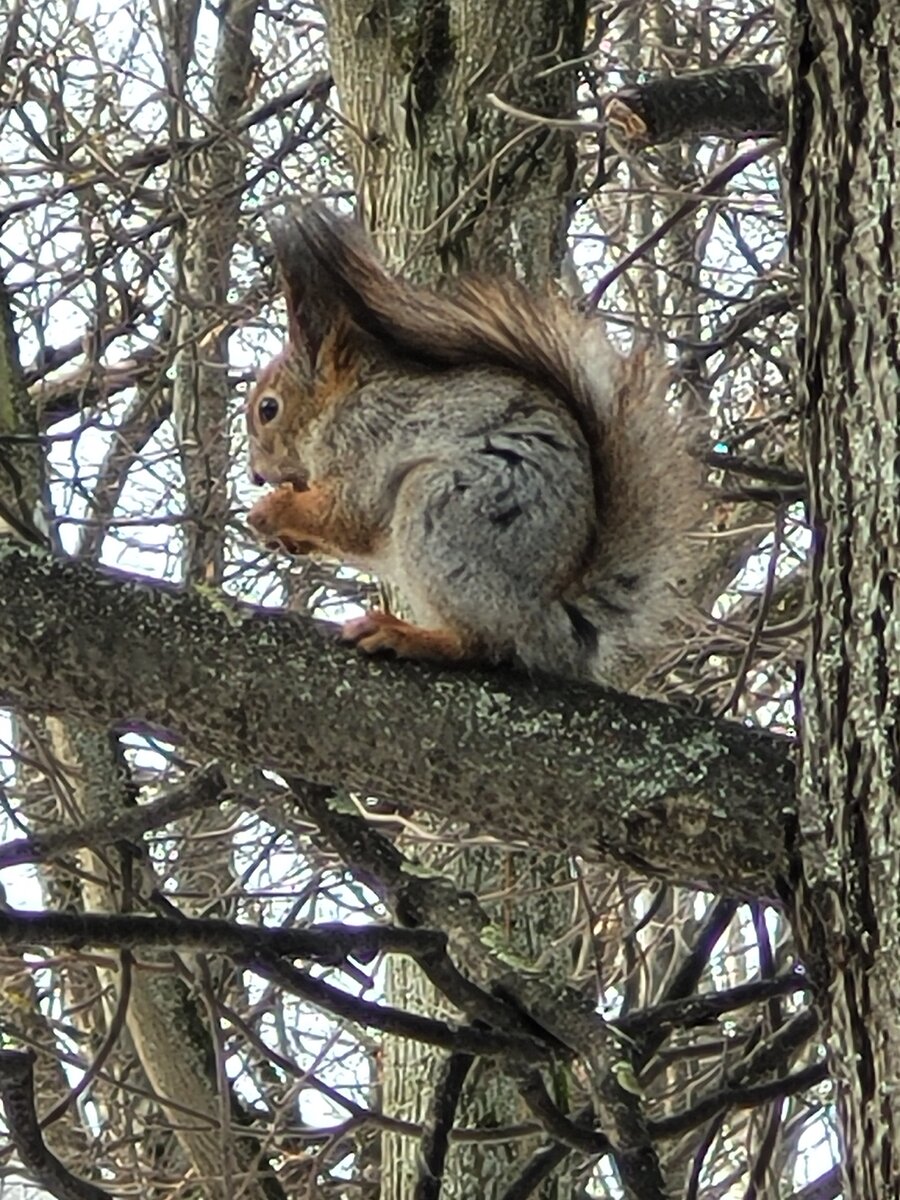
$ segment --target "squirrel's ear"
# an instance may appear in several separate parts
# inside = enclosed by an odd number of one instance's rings
[[[311,371],[315,369],[325,345],[333,346],[336,339],[341,341],[348,326],[347,311],[335,288],[330,272],[319,254],[310,246],[303,208],[288,204],[283,212],[267,221],[277,263],[282,277],[287,307],[289,340],[293,350],[302,356]]]

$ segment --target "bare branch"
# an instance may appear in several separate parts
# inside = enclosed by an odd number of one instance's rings
[[[217,129],[205,136],[194,139],[180,139],[161,145],[148,147],[102,169],[78,176],[74,181],[48,191],[38,196],[15,201],[0,210],[0,227],[16,214],[36,208],[50,201],[91,189],[101,183],[122,187],[127,183],[129,175],[144,173],[173,159],[207,150],[221,142],[225,136],[232,137],[295,105],[309,101],[319,103],[326,98],[332,85],[331,77],[326,73],[320,72],[312,75],[276,99],[268,101],[236,122],[234,130],[224,131]]]
[[[33,1178],[59,1200],[112,1200],[111,1193],[73,1175],[45,1145],[35,1110],[34,1093],[34,1054],[11,1050],[0,1050],[0,1096],[11,1139],[23,1164]]]
[[[612,284],[626,272],[631,265],[642,258],[674,228],[706,200],[722,191],[727,184],[750,165],[777,150],[779,145],[773,141],[767,141],[735,156],[705,181],[697,191],[685,201],[633,250],[629,253],[597,282],[585,302],[587,309],[595,308]]]
[[[828,1078],[829,1068],[825,1060],[798,1071],[793,1074],[762,1083],[753,1084],[742,1087],[727,1086],[706,1096],[697,1104],[686,1110],[668,1117],[648,1122],[653,1136],[662,1138],[675,1136],[695,1127],[734,1107],[753,1107],[774,1099],[779,1099],[805,1091]]]
[[[443,1171],[456,1112],[465,1080],[473,1061],[471,1056],[463,1054],[452,1054],[444,1063],[437,1080],[421,1143],[421,1168],[412,1200],[438,1200],[443,1180]]]
[[[377,953],[406,953],[417,959],[432,952],[442,952],[446,940],[441,933],[425,930],[403,930],[388,926],[357,927],[332,923],[304,929],[269,928],[257,925],[244,925],[216,918],[192,918],[185,916],[153,916],[129,913],[91,913],[35,912],[0,908],[0,942],[8,946],[45,945],[55,947],[107,946],[130,949],[165,948],[190,949],[223,954],[242,961],[262,953],[338,965],[350,957],[368,963]]]
[[[13,840],[0,845],[0,870],[26,863],[45,861],[84,846],[96,847],[139,838],[141,834],[160,827],[180,817],[221,803],[225,797],[225,780],[218,766],[214,765],[189,779],[183,787],[174,789],[155,802],[126,810],[115,819],[102,818],[71,829]]]
[[[787,1200],[834,1200],[842,1194],[840,1166],[835,1166],[790,1196]]]
[[[280,960],[257,957],[246,965],[256,973],[275,982],[287,991],[300,996],[315,1006],[363,1026],[426,1043],[454,1053],[495,1056],[512,1055],[526,1062],[548,1061],[552,1054],[550,1048],[527,1036],[500,1032],[469,1026],[453,1025],[394,1007],[362,1000]]]
[[[791,974],[767,980],[756,980],[730,988],[668,1000],[650,1007],[625,1014],[616,1019],[615,1026],[630,1037],[637,1037],[648,1031],[657,1034],[673,1028],[689,1028],[696,1025],[714,1022],[716,1018],[745,1006],[773,998],[788,995],[809,986],[801,974]]]

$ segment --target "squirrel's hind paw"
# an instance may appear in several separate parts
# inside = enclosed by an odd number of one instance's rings
[[[354,644],[365,653],[372,654],[389,651],[399,657],[440,662],[458,662],[471,657],[471,650],[456,633],[448,629],[424,629],[385,612],[373,611],[344,623],[341,636],[343,641]]]

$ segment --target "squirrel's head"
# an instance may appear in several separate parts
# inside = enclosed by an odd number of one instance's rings
[[[298,368],[288,347],[260,371],[248,400],[246,410],[249,444],[249,463],[251,479],[258,485],[269,483],[275,485],[290,481],[303,488],[307,482],[301,453],[297,451],[302,444],[304,427],[309,424],[311,383]]]
[[[316,238],[320,225],[331,236],[331,222],[337,220],[313,207],[289,206],[284,217],[269,223],[276,261],[282,278],[287,310],[289,339],[286,348],[260,371],[248,400],[246,412],[249,438],[251,478],[258,484],[290,483],[302,489],[308,485],[312,465],[309,459],[310,442],[319,417],[353,388],[359,376],[365,337],[350,316],[345,299],[340,294],[331,270],[336,247],[349,232],[337,221],[334,244],[321,245]]]
[[[307,343],[295,343],[292,321],[291,340],[282,352],[260,370],[247,402],[246,413],[249,442],[250,475],[254,483],[276,485],[289,482],[301,490],[307,488],[312,465],[309,459],[309,448],[317,420],[324,411],[352,388],[357,376],[357,357],[351,340],[338,330],[331,331],[315,361],[310,360]]]

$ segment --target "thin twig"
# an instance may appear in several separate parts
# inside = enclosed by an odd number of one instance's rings
[[[712,198],[732,180],[750,165],[769,154],[777,152],[780,147],[780,141],[770,140],[735,156],[710,178],[666,219],[642,242],[599,280],[585,301],[584,306],[587,311],[595,308],[605,293],[620,276],[657,244],[682,220],[689,215],[706,200]]]

